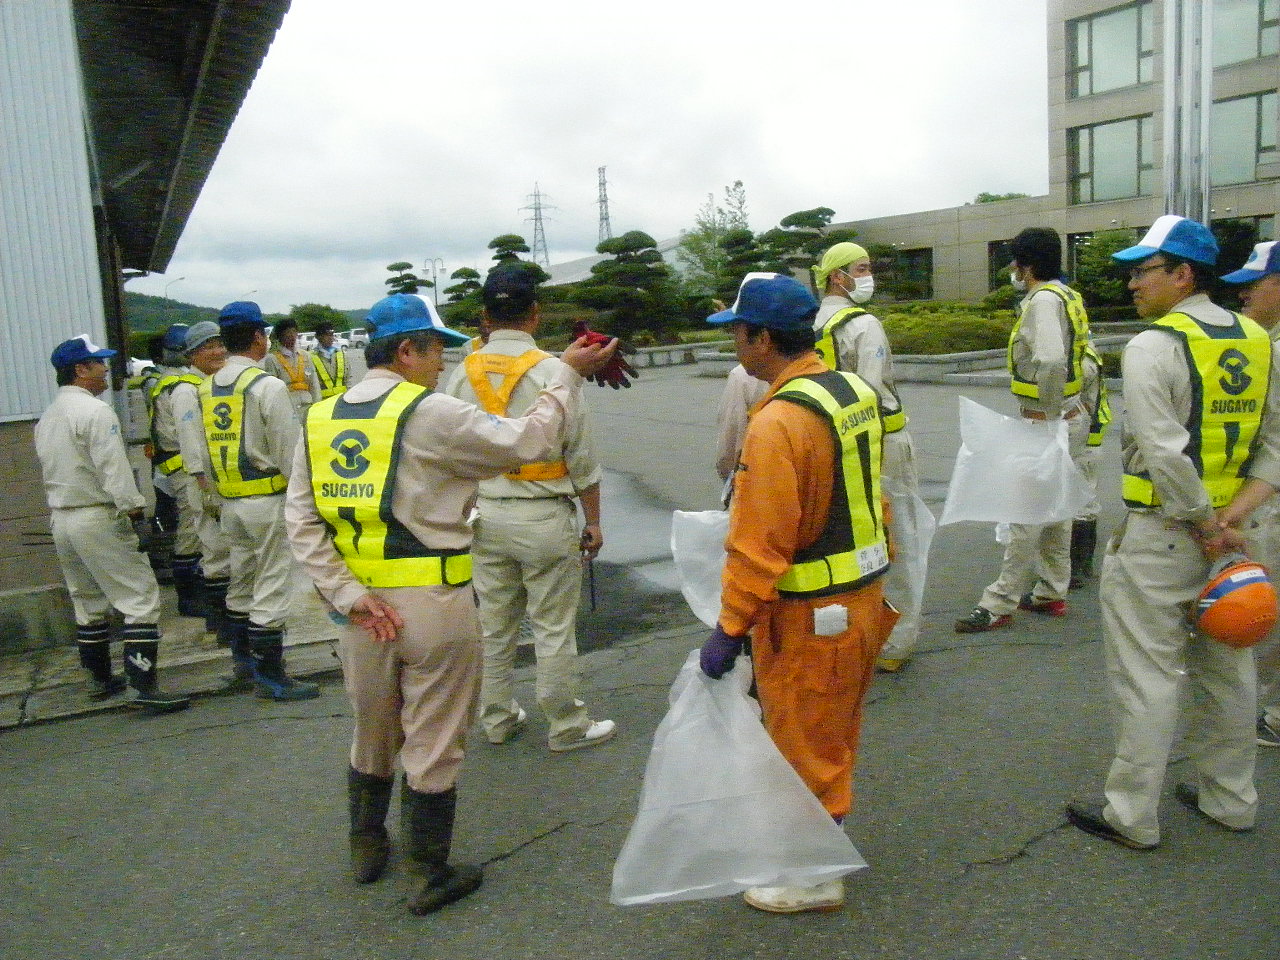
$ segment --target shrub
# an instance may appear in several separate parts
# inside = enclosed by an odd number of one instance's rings
[[[930,355],[1005,348],[1015,319],[1012,311],[997,311],[989,315],[975,312],[973,308],[959,309],[946,309],[896,311],[881,317],[894,354],[902,355]]]

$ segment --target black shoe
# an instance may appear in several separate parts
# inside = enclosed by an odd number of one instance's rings
[[[1199,805],[1199,792],[1197,787],[1184,782],[1176,784],[1173,793],[1175,799],[1185,807],[1195,813],[1200,817],[1221,828],[1233,832],[1240,833],[1252,831],[1253,827],[1235,827],[1221,821],[1205,812]]]
[[[409,913],[420,916],[434,912],[473,893],[482,885],[483,871],[480,866],[460,864],[456,865],[446,865],[434,872],[430,879],[426,881],[409,902]]]
[[[1154,849],[1158,844],[1145,844],[1134,840],[1121,833],[1106,821],[1103,815],[1101,804],[1082,804],[1073,802],[1067,804],[1065,809],[1068,820],[1072,825],[1087,833],[1113,842],[1130,849],[1141,850]]]
[[[124,691],[127,686],[124,676],[115,675],[105,679],[94,678],[88,681],[88,698],[94,701],[100,701],[108,699]]]
[[[959,619],[955,622],[955,633],[969,633],[984,632],[995,629],[1006,627],[1012,625],[1012,617],[1008,615],[997,615],[981,606],[976,606],[967,617]]]
[[[128,702],[129,706],[156,714],[176,712],[186,709],[190,706],[190,697],[185,694],[165,691],[157,685],[144,690],[137,690]]]

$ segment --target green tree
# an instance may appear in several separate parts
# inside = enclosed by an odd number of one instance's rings
[[[979,193],[971,203],[976,204],[992,203],[1007,200],[1027,198],[1029,195],[1025,193],[1014,192],[1001,194],[997,194],[983,191]]]
[[[314,331],[323,323],[331,324],[335,330],[340,331],[349,329],[351,325],[346,313],[328,305],[312,303],[291,306],[288,317],[297,321],[300,331]]]
[[[449,303],[458,303],[467,297],[478,293],[481,288],[481,276],[478,271],[468,267],[456,269],[449,278],[458,282],[444,289]]]
[[[732,231],[749,230],[745,189],[740,179],[724,189],[724,201],[722,206],[710,192],[696,213],[693,230],[683,231],[676,256],[685,268],[685,287],[688,294],[705,296],[713,293],[723,285],[728,262],[728,254],[724,246],[725,237]]]
[[[629,231],[621,236],[605,240],[596,247],[597,252],[609,256],[591,268],[592,277],[578,286],[573,298],[579,304],[608,312],[607,325],[613,334],[633,337],[641,331],[660,331],[678,319],[678,308],[674,305],[675,295],[669,269],[656,248],[656,241],[644,231]]]
[[[399,293],[412,294],[416,293],[422,288],[430,288],[434,286],[432,281],[420,278],[412,272],[412,264],[404,261],[400,261],[387,265],[386,269],[394,275],[383,282],[389,287],[389,293]]]
[[[831,228],[830,223],[835,211],[825,206],[799,211],[782,218],[778,226],[760,235],[758,241],[761,251],[761,269],[772,272],[787,273],[794,271],[809,271],[827,247],[835,243],[856,238],[857,231],[847,228]]]
[[[732,303],[735,298],[742,279],[747,273],[760,270],[761,253],[756,237],[749,229],[739,228],[728,231],[720,241],[725,257],[725,262],[714,290],[714,296],[726,304]]]
[[[1113,254],[1134,244],[1134,231],[1130,229],[1116,229],[1095,233],[1090,239],[1079,241],[1076,251],[1075,287],[1080,291],[1088,307],[1116,307],[1129,305],[1132,301],[1128,290],[1126,269],[1110,258]]]
[[[510,263],[517,264],[534,275],[535,283],[542,283],[550,279],[550,275],[539,265],[531,261],[524,260],[519,257],[519,253],[530,253],[530,248],[522,236],[514,234],[505,234],[494,238],[487,246],[495,252],[492,259],[498,263]]]

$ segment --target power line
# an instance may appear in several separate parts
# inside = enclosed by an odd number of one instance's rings
[[[606,167],[602,166],[598,168],[599,243],[612,238],[607,192]]]

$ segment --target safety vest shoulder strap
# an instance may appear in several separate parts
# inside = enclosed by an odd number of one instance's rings
[[[1071,332],[1071,341],[1067,357],[1067,378],[1064,384],[1064,397],[1069,398],[1078,395],[1082,387],[1082,359],[1089,340],[1088,316],[1082,298],[1077,291],[1060,283],[1050,282],[1038,288],[1036,293],[1045,292],[1061,299]],[[1039,400],[1039,390],[1037,383],[1019,378],[1014,360],[1013,349],[1026,313],[1025,309],[1020,311],[1010,334],[1007,352],[1007,367],[1011,377],[1011,390],[1016,396]]]
[[[835,336],[839,329],[858,316],[865,315],[868,311],[858,306],[849,306],[839,310],[826,321],[819,332],[815,349],[825,364],[832,370],[839,370],[839,353],[835,343]]]
[[[200,375],[192,373],[184,373],[182,374],[168,374],[155,381],[150,388],[150,400],[153,404],[159,396],[173,389],[180,383],[190,383],[194,385],[199,385],[203,379]]]
[[[468,381],[477,395],[481,408],[491,414],[506,416],[511,396],[520,379],[532,368],[552,355],[534,347],[517,356],[481,351],[467,355],[463,362]],[[503,379],[495,389],[490,379],[490,374],[499,374]]]

